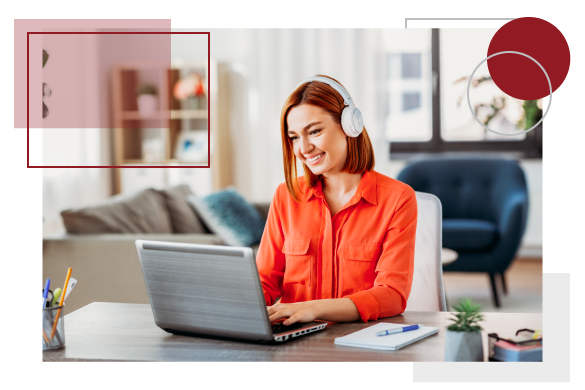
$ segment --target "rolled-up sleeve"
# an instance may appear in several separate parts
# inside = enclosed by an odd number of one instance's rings
[[[285,268],[285,257],[282,251],[284,241],[284,237],[281,225],[278,206],[278,192],[283,189],[279,187],[273,196],[261,242],[257,253],[256,262],[263,291],[265,300],[267,305],[272,305],[281,295],[282,284]]]
[[[382,251],[376,267],[376,277],[372,288],[345,296],[353,301],[359,312],[362,321],[375,320],[379,318],[397,315],[404,312],[410,292],[412,283],[414,266],[414,254],[417,219],[417,205],[415,192],[409,187],[402,195],[397,203],[383,240]]]

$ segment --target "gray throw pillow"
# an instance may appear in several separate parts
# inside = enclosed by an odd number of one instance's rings
[[[61,215],[68,233],[77,234],[127,233],[173,233],[171,222],[163,196],[153,189],[146,189],[131,197],[117,196],[112,197],[108,202],[100,205],[62,211]]]
[[[224,243],[231,246],[240,246],[249,247],[259,243],[262,237],[265,224],[265,220],[254,206],[248,202],[236,191],[234,187],[230,186],[226,190],[218,192],[202,198],[195,197],[194,195],[190,195],[186,198],[189,203],[195,210],[207,227],[221,238]]]
[[[159,191],[165,199],[167,208],[169,213],[174,233],[184,233],[182,234],[195,233],[204,234],[206,231],[194,211],[189,205],[187,201],[187,196],[193,195],[193,193],[188,185],[180,184],[164,190]]]

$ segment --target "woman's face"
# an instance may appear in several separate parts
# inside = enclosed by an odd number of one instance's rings
[[[336,123],[329,113],[317,106],[306,104],[293,107],[287,115],[288,135],[291,138],[295,155],[300,160],[316,175],[324,175],[341,172],[346,160],[348,153],[346,135],[342,129],[340,124]]]

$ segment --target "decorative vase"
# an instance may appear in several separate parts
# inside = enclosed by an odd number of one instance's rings
[[[150,95],[144,94],[139,96],[137,100],[138,106],[138,110],[141,116],[146,117],[150,116],[156,112],[157,108],[157,97],[154,95]]]
[[[447,330],[446,334],[445,349],[445,361],[450,362],[480,362],[484,360],[481,332],[459,332]]]

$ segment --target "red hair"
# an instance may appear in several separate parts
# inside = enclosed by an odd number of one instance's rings
[[[331,115],[335,122],[341,125],[341,114],[345,107],[343,97],[330,85],[316,81],[301,84],[286,100],[281,113],[281,130],[283,153],[284,173],[288,191],[295,200],[299,200],[297,192],[298,187],[296,166],[297,162],[293,147],[292,141],[288,134],[287,116],[291,109],[302,104],[308,104],[320,107]],[[348,149],[347,157],[342,171],[361,174],[374,168],[375,162],[373,148],[365,127],[358,137],[346,137]],[[314,187],[320,179],[320,175],[314,175],[307,165],[303,164],[307,184],[309,188]],[[319,75],[323,77],[327,77],[332,80],[338,81],[328,76]]]

